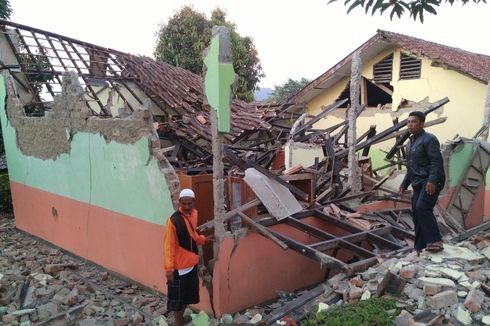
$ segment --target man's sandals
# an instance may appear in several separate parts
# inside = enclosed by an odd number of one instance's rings
[[[443,250],[444,249],[442,241],[437,241],[439,242],[429,243],[425,249],[430,252],[439,252]]]

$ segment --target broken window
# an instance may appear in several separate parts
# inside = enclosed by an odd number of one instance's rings
[[[336,102],[337,102],[344,99],[348,99],[348,100],[342,108],[345,108],[350,107],[350,81],[349,81],[344,89],[336,100]]]
[[[384,58],[373,66],[373,78],[376,83],[389,83],[392,81],[393,53]]]
[[[379,83],[373,82],[363,77],[362,76],[361,85],[361,93],[360,104],[369,107],[377,107],[392,103],[393,86],[389,82],[383,83]],[[346,103],[346,107],[350,105],[350,82],[348,82],[346,86],[339,96],[336,101],[339,101],[343,99],[349,99]]]
[[[401,54],[400,63],[400,79],[415,79],[420,78],[421,74],[421,60],[418,58],[414,56],[409,55],[402,52]]]
[[[363,82],[365,83],[365,87],[361,88],[361,90],[364,89],[366,93],[363,97],[363,104],[367,105],[367,107],[376,107],[386,105],[384,104],[392,103],[393,86],[388,83],[380,83],[372,82],[367,79],[363,78]]]

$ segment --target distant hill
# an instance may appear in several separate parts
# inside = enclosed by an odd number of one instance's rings
[[[267,99],[273,91],[273,89],[263,87],[265,88],[261,88],[255,91],[254,92],[254,97],[255,101],[261,101]]]

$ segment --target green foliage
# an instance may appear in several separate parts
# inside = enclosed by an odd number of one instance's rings
[[[415,20],[419,19],[422,24],[424,20],[424,13],[429,13],[437,16],[436,6],[437,7],[444,3],[452,5],[458,0],[414,0],[410,1],[400,0],[345,0],[344,5],[349,6],[347,13],[357,7],[364,8],[366,15],[371,8],[371,15],[377,12],[383,13],[390,8],[390,19],[393,19],[394,15],[395,15],[399,18],[406,13],[409,13],[411,17]],[[463,6],[469,2],[480,3],[486,3],[486,0],[459,0]],[[331,0],[327,3],[331,3],[338,0]]]
[[[18,46],[21,52],[18,54],[19,60],[24,70],[28,72],[28,78],[31,83],[30,84],[34,92],[40,96],[43,90],[44,85],[54,79],[54,74],[52,71],[49,59],[44,48],[40,46],[37,50],[37,53],[29,53],[23,44],[19,42]],[[25,110],[27,115],[30,116],[42,115],[44,109],[41,103],[33,103],[25,105]]]
[[[10,5],[9,0],[0,0],[0,18],[3,19],[9,19],[13,11]]]
[[[335,326],[362,326],[366,325],[379,326],[389,326],[393,325],[394,316],[387,313],[388,310],[396,309],[396,304],[394,300],[381,298],[372,298],[372,299],[361,301],[357,303],[331,307],[328,310],[317,313],[316,317],[305,321],[301,323],[301,326],[318,326],[322,325]]]
[[[234,23],[226,21],[226,13],[218,8],[213,11],[209,20],[204,14],[196,11],[191,6],[185,6],[178,11],[166,24],[162,24],[158,32],[157,44],[154,53],[156,59],[191,71],[201,76],[203,68],[203,52],[210,42],[212,26],[217,25],[227,26],[230,30],[231,47],[234,70],[238,77],[234,85],[236,97],[246,101],[253,101],[253,92],[260,79],[264,76],[258,54],[251,38],[247,36],[243,37],[238,34]]]
[[[5,170],[4,172],[0,172],[0,213],[11,213],[13,212],[11,195],[10,190],[8,174]]]
[[[303,78],[300,80],[294,80],[289,77],[288,81],[281,85],[275,85],[274,89],[270,96],[271,99],[277,102],[284,101],[304,88],[310,81],[309,79]]]

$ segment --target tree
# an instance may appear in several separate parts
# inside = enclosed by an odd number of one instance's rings
[[[246,101],[253,101],[253,92],[257,87],[259,80],[264,76],[258,54],[251,38],[247,36],[243,37],[236,32],[236,25],[226,20],[226,12],[218,8],[212,11],[210,19],[188,6],[184,6],[165,24],[161,25],[158,32],[157,43],[154,53],[156,59],[191,71],[197,74],[202,75],[203,64],[202,53],[210,41],[212,26],[217,25],[227,26],[230,30],[231,47],[234,70],[238,77],[234,85],[236,97]]]
[[[0,0],[0,18],[2,19],[6,19],[8,20],[13,11],[10,5],[9,0]]]
[[[309,79],[303,78],[300,80],[294,80],[290,78],[284,84],[280,85],[275,85],[273,91],[270,96],[270,99],[274,100],[275,102],[279,102],[284,101],[304,88],[307,84],[311,83]]]
[[[344,5],[349,5],[347,12],[348,13],[356,7],[360,7],[364,9],[366,14],[367,14],[371,8],[371,15],[377,12],[383,14],[386,10],[391,9],[390,16],[392,20],[395,14],[399,18],[407,12],[415,20],[419,19],[423,24],[424,18],[424,13],[429,13],[437,16],[436,6],[437,7],[444,3],[452,5],[458,0],[409,0],[410,1],[402,0],[345,0]],[[469,2],[480,3],[486,3],[486,0],[459,0],[464,5]],[[331,0],[327,3],[331,3],[338,0]]]

